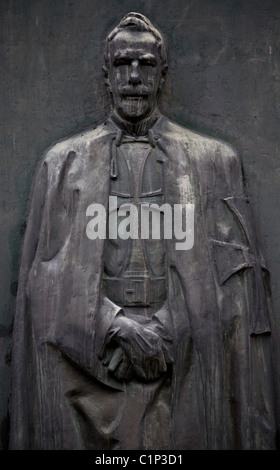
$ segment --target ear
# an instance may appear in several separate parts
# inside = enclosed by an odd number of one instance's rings
[[[109,78],[109,72],[108,68],[104,65],[102,68],[104,73],[104,80],[105,86],[107,86],[108,87],[110,92],[111,92],[111,86]]]
[[[160,90],[161,90],[165,82],[166,76],[168,70],[168,66],[166,63],[162,68],[162,75],[160,80],[159,89]]]

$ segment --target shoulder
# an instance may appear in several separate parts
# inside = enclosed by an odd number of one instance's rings
[[[84,155],[91,150],[93,144],[100,139],[106,138],[110,134],[110,130],[106,128],[106,123],[104,123],[94,128],[89,129],[82,132],[69,137],[65,138],[61,140],[56,143],[46,151],[41,160],[41,164],[45,164],[48,166],[59,166],[63,164],[70,154],[74,152],[76,154],[80,155]]]
[[[170,146],[179,144],[184,146],[187,151],[197,160],[201,160],[203,162],[205,159],[210,160],[215,160],[216,163],[221,162],[225,163],[238,160],[236,152],[232,145],[224,141],[187,128],[175,122],[164,116],[162,116],[157,129],[163,138],[168,141]]]
[[[223,141],[186,128],[164,117],[161,123],[160,138],[165,141],[165,146],[168,154],[178,166],[187,169],[186,163],[191,166],[199,179],[200,183],[213,190],[212,194],[237,194],[243,197],[243,185],[244,187],[242,164],[233,146],[228,143]]]

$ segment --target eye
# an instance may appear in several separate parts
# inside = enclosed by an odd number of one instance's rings
[[[155,59],[153,58],[144,58],[139,60],[139,64],[142,66],[150,66],[155,67],[157,64]]]
[[[129,65],[130,63],[129,59],[120,57],[115,59],[113,64],[114,66]]]

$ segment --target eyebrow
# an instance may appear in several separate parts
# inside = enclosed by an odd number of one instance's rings
[[[115,52],[114,59],[125,58],[131,58],[135,52],[135,50],[131,49],[121,52],[119,51]],[[148,53],[147,54],[143,54],[139,56],[139,60],[147,60],[156,61],[156,57],[152,54]]]
[[[156,57],[152,54],[145,54],[139,57],[140,60],[145,60],[156,61]]]

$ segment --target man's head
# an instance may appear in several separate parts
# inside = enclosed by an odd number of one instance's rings
[[[114,111],[123,119],[134,122],[144,119],[150,115],[156,107],[157,103],[157,96],[163,85],[167,68],[166,53],[162,37],[158,30],[154,27],[146,17],[137,13],[128,13],[121,21],[115,29],[111,32],[106,41],[105,56],[105,64],[104,68],[106,79],[106,83],[109,87],[113,102]]]

